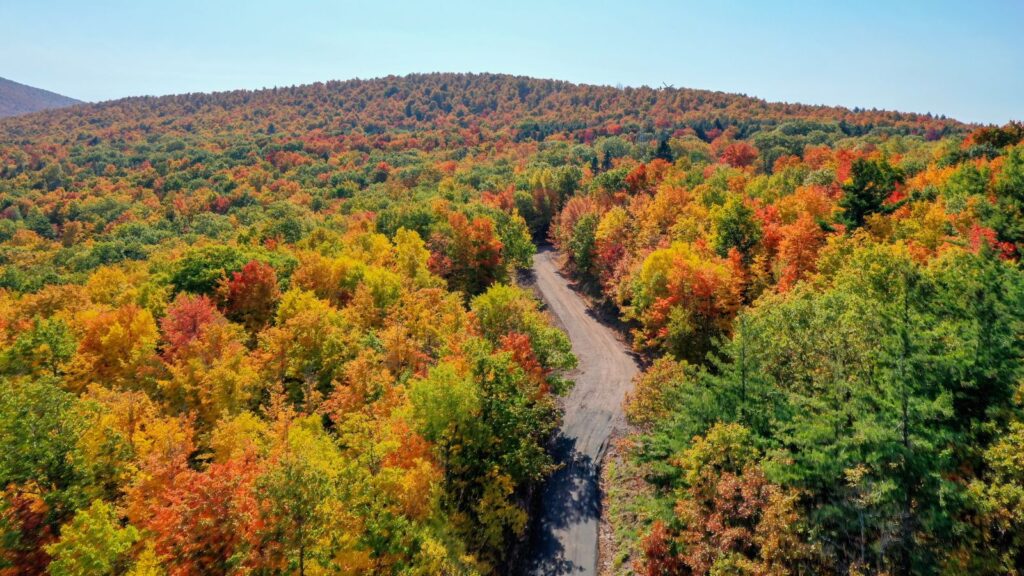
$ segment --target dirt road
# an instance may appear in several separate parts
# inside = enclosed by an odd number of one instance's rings
[[[534,274],[537,287],[549,309],[558,319],[569,336],[579,364],[574,376],[575,386],[566,400],[563,425],[555,449],[555,457],[566,465],[549,479],[542,494],[542,510],[534,525],[531,540],[531,563],[528,574],[596,574],[600,509],[600,497],[598,487],[598,468],[612,431],[624,423],[623,398],[639,368],[613,330],[602,324],[593,316],[584,302],[569,286],[567,280],[559,274],[556,261],[557,253],[550,249],[542,249],[534,258]]]

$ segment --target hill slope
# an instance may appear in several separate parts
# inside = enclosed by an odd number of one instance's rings
[[[0,117],[13,116],[51,109],[66,107],[81,103],[81,101],[45,90],[18,83],[4,78],[0,78]]]
[[[313,131],[331,134],[364,134],[371,146],[385,140],[395,147],[391,134],[412,132],[457,133],[456,141],[508,138],[515,141],[540,140],[553,136],[587,142],[601,136],[622,135],[643,139],[689,132],[709,141],[732,126],[743,138],[761,129],[794,120],[838,123],[847,135],[863,135],[877,129],[937,137],[965,126],[951,119],[910,113],[769,102],[748,96],[693,89],[616,88],[507,75],[435,73],[362,80],[335,81],[294,87],[155,97],[132,97],[64,111],[19,124],[3,123],[0,130],[20,135],[66,130],[83,122],[127,132],[159,120],[159,133],[185,133],[207,128],[217,133],[289,132],[297,136]],[[405,140],[405,147],[416,148],[422,141]],[[455,144],[451,139],[433,145]]]

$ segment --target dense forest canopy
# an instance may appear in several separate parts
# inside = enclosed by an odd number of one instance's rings
[[[502,572],[526,530],[529,494],[554,468],[547,449],[574,361],[568,341],[515,279],[541,241],[555,242],[582,286],[622,314],[637,350],[652,360],[629,404],[636,433],[628,456],[643,483],[629,527],[620,527],[621,569],[653,574],[1011,574],[1024,557],[1021,391],[1024,219],[1024,129],[970,126],[929,115],[785,104],[701,90],[599,87],[500,75],[427,74],[266,90],[127,99],[0,120],[0,572],[12,574],[227,574],[344,573],[466,574]]]

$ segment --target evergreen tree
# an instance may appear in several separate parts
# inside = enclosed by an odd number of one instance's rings
[[[668,143],[668,138],[663,136],[659,141],[655,154],[655,158],[664,160],[670,162],[674,162],[674,155]]]
[[[903,182],[903,174],[899,169],[892,166],[885,160],[872,160],[858,159],[853,162],[851,169],[851,178],[841,186],[844,193],[838,204],[845,211],[839,220],[852,230],[863,225],[867,216],[883,211],[884,202],[895,189],[896,185]]]

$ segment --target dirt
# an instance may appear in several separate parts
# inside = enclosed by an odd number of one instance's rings
[[[532,530],[530,562],[527,572],[531,574],[598,574],[598,541],[601,506],[599,479],[600,464],[614,432],[625,428],[623,401],[638,370],[638,364],[614,329],[601,322],[599,317],[571,287],[569,281],[560,273],[556,251],[545,247],[534,256],[533,281],[548,309],[568,335],[579,364],[573,375],[574,387],[564,401],[564,416],[560,434],[554,445],[554,456],[564,466],[548,480],[541,493],[541,508]]]

